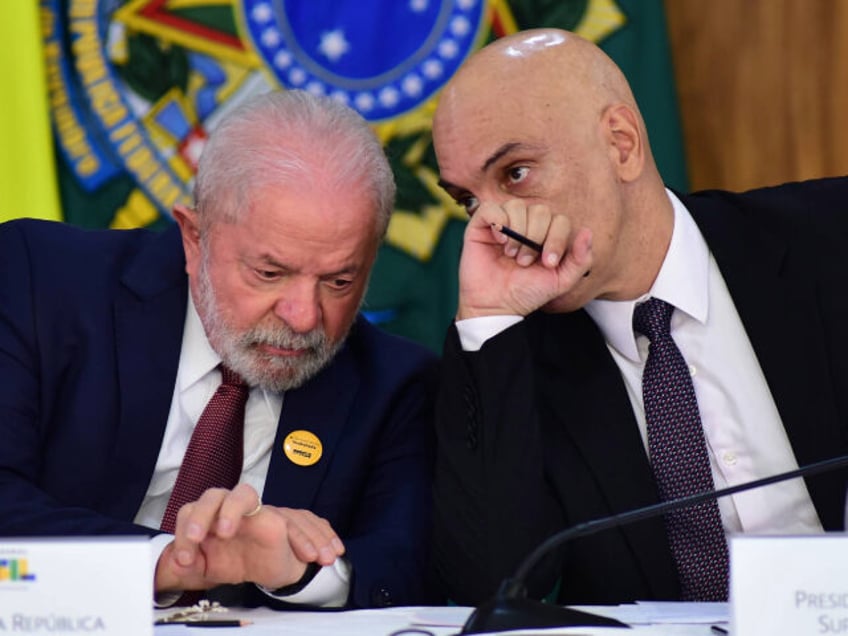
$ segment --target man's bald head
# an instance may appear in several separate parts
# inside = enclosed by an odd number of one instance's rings
[[[570,120],[599,113],[607,106],[618,103],[626,104],[638,114],[638,108],[627,80],[613,61],[594,44],[570,32],[556,29],[534,29],[513,34],[494,41],[469,58],[444,88],[436,114],[434,127],[439,127],[440,120],[452,117],[451,113],[459,105],[471,105],[486,100],[491,107],[502,99],[520,101],[537,105],[541,108],[556,106],[570,114]]]
[[[544,204],[554,216],[567,217],[570,228],[589,228],[594,238],[594,263],[591,278],[555,309],[571,309],[591,298],[635,297],[652,281],[667,246],[672,224],[671,207],[649,149],[646,129],[628,82],[616,64],[595,45],[572,33],[551,28],[524,31],[496,40],[469,58],[444,88],[434,117],[433,140],[443,188],[472,214],[482,204],[501,205],[517,198],[524,205]],[[641,259],[645,266],[634,271],[634,260]]]

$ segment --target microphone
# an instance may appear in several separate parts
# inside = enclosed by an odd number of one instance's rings
[[[572,540],[608,529],[622,526],[715,499],[799,477],[812,475],[848,466],[848,454],[804,466],[794,470],[718,490],[711,490],[684,497],[581,523],[556,533],[543,542],[524,559],[511,578],[505,579],[494,597],[476,608],[466,622],[460,634],[473,634],[532,628],[583,626],[606,626],[629,627],[616,620],[527,598],[526,579],[543,558],[558,547]]]

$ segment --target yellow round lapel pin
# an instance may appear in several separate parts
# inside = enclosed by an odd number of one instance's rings
[[[323,448],[322,444],[318,437],[309,431],[303,430],[296,430],[291,432],[286,436],[283,446],[286,457],[295,464],[301,466],[310,466],[318,462],[322,456]]]

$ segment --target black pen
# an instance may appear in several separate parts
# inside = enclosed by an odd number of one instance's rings
[[[493,227],[505,235],[534,250],[541,253],[543,250],[543,246],[536,242],[513,230],[508,227],[497,224],[492,224]],[[592,270],[588,270],[583,275],[584,278],[589,276]]]
[[[725,628],[718,625],[712,625],[711,627],[711,631],[716,634],[719,634],[723,636],[729,634],[729,631]]]
[[[508,227],[497,224],[492,224],[496,229],[505,235],[526,246],[538,252],[543,252],[543,246]]]
[[[153,625],[171,625],[180,624],[189,627],[211,628],[240,627],[251,625],[251,621],[232,619],[214,619],[210,620],[171,620],[173,621],[160,620],[156,621]]]

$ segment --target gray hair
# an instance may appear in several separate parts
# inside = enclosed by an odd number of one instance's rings
[[[201,223],[205,225],[218,220],[236,222],[250,204],[251,193],[264,187],[308,184],[315,187],[366,188],[373,202],[379,235],[385,233],[394,204],[396,188],[392,172],[380,142],[367,122],[352,109],[328,97],[321,97],[299,90],[272,91],[250,98],[225,116],[214,129],[202,152],[195,180],[194,199]]]

